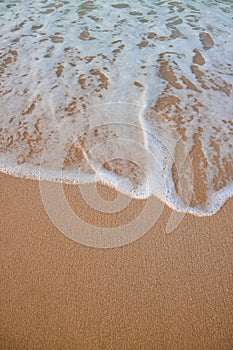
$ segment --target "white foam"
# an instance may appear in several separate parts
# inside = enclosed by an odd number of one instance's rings
[[[0,2],[0,72],[1,86],[0,135],[1,139],[0,170],[18,176],[70,183],[87,183],[101,180],[136,198],[144,198],[154,194],[175,209],[199,215],[209,215],[215,213],[233,193],[232,176],[230,165],[232,158],[232,115],[233,111],[232,22],[233,4],[228,1],[119,1],[111,2],[102,0],[84,2],[78,5],[76,1],[49,1]],[[180,128],[185,134],[184,142],[187,156],[193,150],[196,134],[201,145],[202,158],[199,167],[203,166],[204,158],[208,164],[204,175],[208,190],[206,202],[187,207],[177,193],[172,172],[178,143],[181,137]],[[71,168],[60,171],[67,153],[72,145],[76,141],[84,157],[76,163],[77,169]],[[128,160],[121,163],[112,163],[115,171],[104,168],[103,163],[118,158]],[[194,58],[198,52],[204,61],[200,63]],[[166,102],[168,97],[174,99],[175,103]],[[191,193],[192,183],[186,190]],[[140,171],[132,165],[136,163]]]

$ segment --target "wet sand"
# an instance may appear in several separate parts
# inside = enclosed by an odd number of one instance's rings
[[[231,315],[232,307],[232,258],[231,254],[233,226],[232,221],[232,208],[233,200],[229,200],[216,215],[209,217],[198,217],[186,215],[179,227],[171,235],[164,232],[171,210],[166,206],[160,218],[149,232],[133,243],[114,249],[99,249],[83,246],[67,238],[55,228],[44,210],[37,181],[19,179],[0,173],[1,199],[1,237],[0,260],[1,264],[0,301],[0,349],[19,350],[23,349],[50,350],[58,349],[91,350],[109,349],[124,350],[140,349],[145,350],[229,350],[233,348]],[[114,221],[114,215],[99,219],[82,202],[83,218],[88,217],[101,224],[101,220]],[[77,186],[67,186],[71,202],[77,197]],[[138,209],[136,204],[127,214],[133,216]],[[113,195],[109,189],[109,198]]]

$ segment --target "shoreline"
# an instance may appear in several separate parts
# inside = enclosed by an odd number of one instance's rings
[[[224,204],[213,205],[211,206],[212,210],[198,207],[199,206],[191,206],[187,210],[188,206],[182,202],[179,205],[179,211],[176,207],[173,200],[171,202],[165,201],[157,196],[152,194],[148,197],[136,197],[130,196],[126,191],[118,190],[114,184],[106,182],[102,180],[94,181],[93,178],[94,174],[85,174],[80,176],[86,177],[89,179],[89,183],[87,180],[76,183],[74,179],[74,174],[72,178],[72,172],[71,170],[65,171],[66,177],[59,180],[61,175],[58,170],[43,170],[42,173],[47,173],[47,178],[41,179],[41,169],[37,167],[33,166],[29,168],[28,174],[26,173],[22,174],[21,167],[14,166],[7,170],[4,168],[0,169],[0,174],[13,177],[18,178],[22,180],[40,182],[55,183],[60,184],[64,186],[86,186],[100,184],[123,195],[128,197],[132,200],[142,201],[147,200],[151,197],[153,197],[157,199],[172,210],[178,213],[187,213],[194,216],[201,217],[206,217],[214,215],[218,213],[229,200],[230,202],[233,198],[233,185],[228,185],[215,192],[214,197],[213,203],[215,203],[217,197],[220,202],[219,198],[225,198],[220,201]],[[198,195],[204,194],[206,190],[204,191],[198,191]],[[177,204],[181,198],[180,199],[178,195],[178,201],[175,203]],[[71,173],[71,174],[68,178],[68,173]],[[192,202],[192,199],[189,199],[190,203]],[[61,171],[64,173],[64,170]]]
[[[133,243],[113,249],[98,249],[81,245],[67,238],[52,224],[43,207],[37,181],[17,178],[0,173],[1,191],[1,311],[0,320],[1,324],[0,343],[2,349],[87,349],[140,349],[151,350],[155,348],[170,350],[182,349],[229,350],[233,344],[231,334],[232,284],[232,265],[231,252],[233,227],[231,221],[233,199],[227,201],[220,211],[211,217],[198,217],[187,214],[177,229],[171,234],[165,234],[166,223],[172,212],[166,205],[159,219],[149,232]],[[134,200],[129,209],[119,214],[103,214],[99,216],[83,203],[79,208],[81,218],[97,226],[103,224],[107,226],[116,225],[137,215],[140,209]],[[77,207],[77,199],[80,195],[73,185],[67,186],[65,191],[73,208]],[[105,200],[113,200],[116,194],[106,188],[101,188]]]

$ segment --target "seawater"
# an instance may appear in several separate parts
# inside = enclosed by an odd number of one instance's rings
[[[155,195],[177,210],[182,211],[186,210],[197,215],[209,215],[215,213],[233,193],[232,142],[233,120],[233,62],[233,1],[211,1],[190,0],[172,1],[106,1],[53,1],[49,0],[19,1],[0,1],[0,170],[17,176],[70,183],[85,183],[102,181],[135,198],[144,198]]]

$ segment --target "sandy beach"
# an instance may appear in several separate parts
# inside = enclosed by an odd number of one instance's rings
[[[230,199],[216,215],[209,217],[198,217],[186,215],[179,227],[171,234],[165,233],[165,227],[172,210],[165,207],[159,219],[149,232],[133,243],[114,249],[98,249],[84,246],[69,239],[56,229],[45,212],[39,190],[38,182],[0,174],[1,196],[1,246],[0,250],[1,274],[0,293],[1,297],[0,330],[0,349],[7,350],[35,349],[48,350],[60,349],[89,350],[111,349],[122,350],[140,349],[147,350],[229,350],[233,347],[231,318],[232,312],[232,204]],[[77,196],[77,186],[66,186],[70,197]],[[90,215],[82,203],[83,217]],[[115,214],[105,218],[110,223],[114,221]],[[136,208],[126,214],[134,216]],[[105,189],[105,198],[109,192]]]
[[[232,133],[233,90],[232,1],[125,1],[47,1],[0,1],[0,193],[1,197],[0,258],[0,350],[233,350],[233,281],[233,247]],[[105,185],[89,183],[101,180],[132,197],[128,197]],[[170,208],[190,212],[182,215]]]

